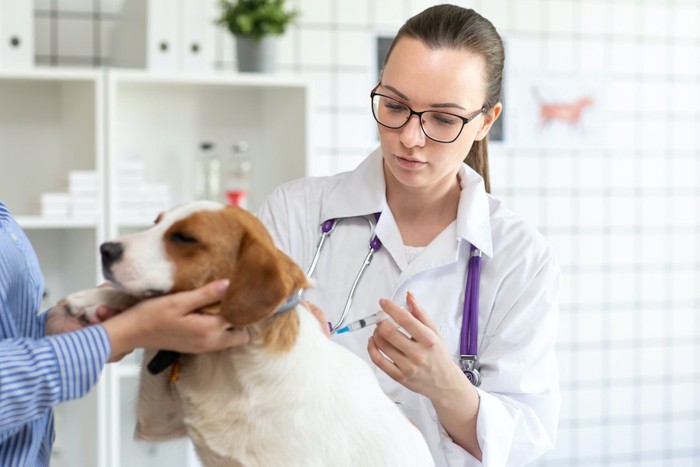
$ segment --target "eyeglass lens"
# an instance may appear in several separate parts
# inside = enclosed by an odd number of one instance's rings
[[[425,134],[430,138],[439,141],[446,142],[450,142],[458,137],[464,124],[463,120],[451,114],[434,111],[424,111],[421,116],[421,126]],[[406,124],[411,115],[411,109],[400,102],[385,96],[374,94],[372,102],[372,106],[374,117],[380,124],[394,129],[399,128]]]

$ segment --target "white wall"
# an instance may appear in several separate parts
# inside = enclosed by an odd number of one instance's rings
[[[537,465],[558,466],[691,466],[700,463],[700,131],[700,2],[694,0],[476,0],[461,2],[490,18],[508,42],[509,75],[554,77],[572,82],[597,83],[601,94],[593,114],[598,121],[592,142],[554,147],[543,140],[527,146],[513,141],[491,147],[493,192],[545,234],[557,249],[564,275],[561,303],[562,317],[559,351],[563,404],[557,449]],[[326,174],[353,168],[376,142],[368,95],[375,82],[373,39],[377,32],[394,32],[406,18],[434,2],[411,0],[296,0],[303,14],[281,42],[280,71],[303,74],[313,82],[314,100],[312,128],[313,174]],[[120,0],[36,0],[37,63],[47,65],[97,66],[108,63],[109,30],[118,19]],[[222,34],[217,41],[217,67],[227,69],[233,66],[232,41]],[[506,130],[523,126],[507,113],[524,96],[508,95],[505,105]]]

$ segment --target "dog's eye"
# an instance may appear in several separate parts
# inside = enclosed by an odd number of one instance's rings
[[[182,232],[175,232],[171,234],[170,238],[173,242],[177,243],[186,244],[196,244],[197,242],[196,238],[193,237],[186,234]]]

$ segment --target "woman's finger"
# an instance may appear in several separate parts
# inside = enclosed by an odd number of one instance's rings
[[[376,344],[374,337],[372,335],[368,341],[367,349],[371,360],[377,367],[393,379],[399,382],[402,378],[402,374],[396,365],[382,354]]]
[[[417,301],[415,297],[412,292],[408,291],[406,300],[408,311],[414,316],[422,323],[427,326],[437,334],[439,334],[439,331],[436,325],[428,315],[424,311]]]
[[[386,313],[411,337],[418,342],[430,346],[434,345],[434,332],[421,322],[408,311],[402,308],[392,301],[385,299],[379,299],[380,308]]]
[[[178,304],[180,309],[189,312],[217,302],[221,301],[225,294],[230,282],[228,279],[222,279],[210,283],[204,286],[194,290],[178,293],[164,297]]]
[[[307,301],[303,301],[302,304],[305,307],[312,313],[315,318],[319,320],[322,330],[326,336],[326,337],[330,337],[330,325],[324,312],[316,305],[312,303]]]
[[[408,354],[404,352],[401,346],[394,345],[392,341],[383,334],[386,333],[391,334],[393,339],[393,334],[397,334],[404,340],[399,344],[404,344],[407,339],[403,334],[393,328],[393,326],[387,326],[391,329],[380,329],[377,327],[373,334],[375,344],[388,359],[395,363],[395,364],[399,369],[406,368],[412,362]]]

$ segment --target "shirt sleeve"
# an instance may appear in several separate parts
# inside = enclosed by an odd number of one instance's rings
[[[13,338],[0,340],[0,432],[25,424],[40,416],[49,408],[61,402],[82,397],[94,386],[111,352],[111,347],[108,335],[101,325],[87,327],[73,332],[38,339],[22,338]]]
[[[483,466],[525,466],[552,448],[555,444],[560,402],[555,344],[558,328],[559,267],[551,257],[528,283],[510,309],[505,318],[490,337],[489,350],[483,354],[482,368],[484,376],[484,384],[478,389],[480,404],[477,420],[477,435],[482,451]]]
[[[289,213],[286,199],[283,187],[279,187],[268,196],[259,210],[257,216],[268,230],[276,246],[285,253],[290,254],[289,235]]]

